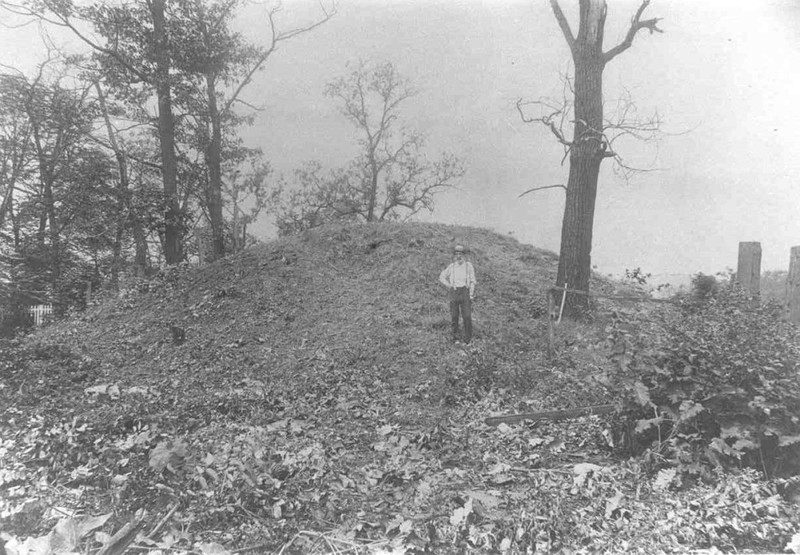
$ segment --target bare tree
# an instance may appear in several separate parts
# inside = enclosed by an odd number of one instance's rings
[[[462,161],[450,154],[444,154],[437,160],[430,162],[423,152],[426,141],[424,134],[408,129],[398,129],[402,105],[416,93],[390,62],[370,67],[362,62],[348,74],[326,85],[325,95],[338,101],[342,113],[357,129],[360,152],[347,168],[334,170],[324,177],[319,166],[312,164],[295,174],[302,188],[294,196],[289,209],[283,212],[286,229],[302,228],[331,219],[355,218],[370,222],[411,216],[424,209],[432,209],[434,195],[453,186],[464,173]],[[290,223],[294,217],[307,218],[305,223]]]
[[[574,78],[567,82],[572,99],[573,120],[569,121],[566,108],[541,101],[536,102],[546,110],[537,118],[525,117],[522,103],[517,104],[524,121],[537,121],[547,126],[565,149],[570,168],[566,191],[566,201],[562,227],[557,285],[584,291],[589,291],[593,223],[600,166],[605,159],[615,158],[624,172],[631,169],[614,149],[614,142],[622,136],[644,136],[657,130],[660,124],[658,116],[643,120],[634,117],[635,105],[629,102],[621,104],[617,118],[614,122],[604,119],[602,76],[606,65],[632,46],[638,31],[663,32],[658,26],[659,18],[643,19],[643,14],[650,2],[644,0],[632,18],[631,23],[623,40],[611,49],[604,51],[603,44],[607,7],[605,0],[579,0],[579,23],[577,36],[573,32],[557,0],[550,0],[552,10],[570,50],[574,67]],[[565,311],[570,314],[576,314],[586,309],[589,300],[586,296],[568,294]],[[564,130],[565,123],[571,123],[573,127],[571,138]],[[532,189],[527,192],[560,185],[547,185]]]

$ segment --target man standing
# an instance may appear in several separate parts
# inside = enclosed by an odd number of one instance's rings
[[[449,299],[453,337],[455,341],[459,342],[459,312],[463,321],[464,329],[464,342],[470,344],[472,337],[471,303],[473,299],[476,282],[474,269],[472,264],[465,260],[464,246],[456,245],[454,249],[454,262],[442,271],[439,277],[439,282],[449,290]]]

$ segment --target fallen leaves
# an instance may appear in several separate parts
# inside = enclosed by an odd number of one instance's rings
[[[12,364],[0,357],[0,406],[13,424],[0,424],[0,521],[32,549],[53,549],[49,537],[65,512],[114,516],[75,543],[82,530],[60,525],[59,543],[86,554],[102,547],[129,524],[122,516],[147,506],[144,522],[152,533],[132,530],[132,549],[165,555],[222,555],[245,552],[324,554],[500,553],[512,555],[529,552],[680,551],[726,539],[722,516],[757,537],[778,529],[789,541],[789,510],[772,494],[703,490],[715,503],[712,508],[690,502],[704,497],[672,488],[674,476],[664,468],[652,477],[643,465],[611,458],[609,426],[600,418],[485,426],[486,415],[608,402],[608,396],[585,375],[605,371],[595,365],[606,353],[588,351],[591,331],[575,324],[575,342],[558,366],[545,365],[541,353],[542,323],[514,309],[532,304],[530,279],[546,279],[509,244],[498,250],[485,240],[496,281],[486,280],[486,306],[479,319],[480,347],[466,353],[441,340],[447,329],[446,309],[434,288],[418,284],[438,262],[433,250],[442,240],[439,232],[423,236],[425,249],[389,243],[378,252],[363,256],[364,234],[386,232],[387,226],[365,226],[321,248],[312,234],[288,240],[297,256],[292,265],[263,264],[264,252],[248,253],[235,274],[225,270],[230,260],[186,273],[181,282],[95,309],[90,320],[77,319],[62,329],[55,325],[22,349]],[[190,332],[181,348],[174,346],[162,321],[169,316]],[[332,249],[348,254],[346,270],[332,274],[325,268]],[[725,505],[742,496],[751,500],[741,515]],[[701,531],[692,520],[702,509],[714,524]],[[686,406],[685,414],[702,418],[699,406]],[[649,391],[639,387],[640,401],[647,406]]]
[[[179,439],[172,441],[160,441],[157,446],[151,450],[149,458],[149,466],[158,473],[160,473],[167,469],[174,472],[187,456],[187,443]]]
[[[78,555],[78,549],[81,541],[91,532],[103,526],[111,518],[111,513],[98,516],[87,516],[78,518],[68,517],[60,519],[46,536],[30,537],[20,542],[14,537],[9,537],[5,544],[5,551],[10,555]]]

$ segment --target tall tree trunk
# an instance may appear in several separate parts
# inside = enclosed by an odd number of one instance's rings
[[[240,245],[238,230],[239,230],[239,218],[238,195],[234,191],[232,202],[233,211],[232,226],[232,232],[231,236],[232,240],[232,249],[234,253],[238,253],[241,250]],[[241,244],[243,245],[243,241]]]
[[[222,143],[221,117],[218,109],[215,83],[216,77],[209,72],[206,77],[208,104],[211,128],[211,135],[207,149],[206,160],[208,166],[209,178],[207,197],[209,215],[212,231],[212,247],[214,260],[225,256],[225,236],[222,199],[221,157]]]
[[[604,65],[602,48],[606,9],[605,0],[580,0],[580,25],[577,37],[572,47],[573,60],[575,69],[574,78],[575,96],[574,101],[575,121],[572,147],[570,153],[570,168],[562,230],[557,282],[558,286],[568,285],[570,289],[588,291],[591,274],[591,255],[594,214],[600,166],[604,157],[602,76]],[[588,306],[588,295],[567,295],[566,314],[575,315],[586,310]]]
[[[13,195],[15,187],[14,181],[11,181],[8,185],[1,204],[0,205],[0,229],[4,225],[6,212],[7,213],[11,206],[13,199]]]
[[[116,219],[116,230],[112,247],[111,275],[110,279],[112,288],[116,291],[119,287],[119,277],[122,265],[122,241],[126,225],[126,216],[129,204],[128,199],[130,194],[129,185],[129,177],[126,157],[119,145],[109,115],[104,93],[97,80],[94,84],[109,140],[117,162],[118,176]]]
[[[165,214],[164,247],[165,260],[167,264],[176,264],[182,259],[183,221],[178,196],[177,161],[175,147],[175,124],[172,108],[169,46],[165,21],[165,0],[151,0],[150,7],[153,23],[153,31],[155,47],[156,71],[155,81],[158,104],[158,121],[161,155],[163,185],[166,204]]]
[[[140,278],[145,277],[148,264],[148,250],[146,236],[140,220],[134,212],[132,219],[132,231],[134,239],[135,251],[134,265],[135,277]]]
[[[40,122],[35,115],[35,111],[32,106],[28,105],[27,110],[32,129],[32,133],[39,169],[39,176],[41,188],[41,202],[43,209],[40,215],[37,239],[42,248],[45,244],[46,230],[50,241],[48,261],[50,269],[51,300],[57,312],[60,308],[60,296],[59,289],[61,268],[60,261],[60,240],[55,209],[55,200],[53,192],[53,186],[55,179],[55,170],[56,160],[61,154],[61,146],[64,135],[60,129],[51,153],[48,154],[44,146],[39,127]]]
[[[550,0],[554,14],[570,49],[575,69],[574,82],[574,106],[575,118],[574,133],[570,147],[570,168],[562,230],[557,285],[588,292],[591,273],[592,232],[600,166],[604,158],[613,156],[604,133],[602,75],[606,64],[631,46],[638,31],[644,28],[652,32],[663,32],[657,26],[659,19],[642,20],[641,16],[651,0],[643,0],[632,20],[625,38],[608,52],[603,52],[604,29],[607,11],[606,0],[579,0],[579,27],[577,36],[573,37],[569,23],[556,0]],[[565,308],[566,314],[575,315],[587,310],[589,296],[568,293]]]
[[[370,184],[368,204],[367,222],[373,222],[375,219],[375,211],[377,202],[378,184],[378,171],[377,164],[375,161],[373,152],[371,153],[370,166]]]
[[[144,279],[148,265],[148,250],[147,239],[143,224],[137,208],[134,204],[132,195],[128,195],[127,199],[128,203],[128,212],[130,216],[135,248],[135,256],[134,261],[135,277]],[[138,183],[140,190],[142,186],[140,173]]]
[[[50,248],[49,261],[51,272],[51,281],[52,301],[55,311],[60,314],[62,309],[60,288],[61,278],[61,259],[59,230],[55,208],[55,202],[52,185],[52,180],[48,180],[44,186],[44,193],[43,198],[49,230]]]

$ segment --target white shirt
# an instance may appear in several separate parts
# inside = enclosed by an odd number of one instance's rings
[[[471,298],[474,294],[474,290],[476,283],[475,275],[473,266],[470,262],[462,261],[452,263],[442,271],[439,277],[439,282],[447,288],[451,288],[468,287],[470,292]]]

